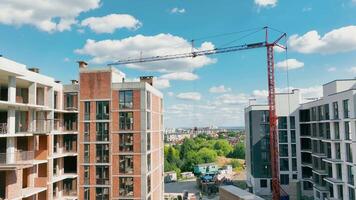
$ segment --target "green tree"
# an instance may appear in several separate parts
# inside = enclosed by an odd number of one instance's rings
[[[205,163],[215,162],[217,158],[217,154],[214,150],[206,148],[205,146],[204,148],[200,149],[197,154],[197,158],[198,160],[202,160],[204,164]]]
[[[245,159],[245,147],[244,143],[240,142],[238,143],[234,146],[234,147],[233,151],[229,154],[229,157],[234,158]]]
[[[219,156],[227,156],[233,149],[232,147],[227,140],[220,140],[216,141],[214,145],[214,149],[216,150]]]

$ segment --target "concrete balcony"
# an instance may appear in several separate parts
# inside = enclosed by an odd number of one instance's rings
[[[47,162],[47,150],[43,150],[45,151],[18,151],[14,153],[0,153],[0,169],[5,169],[10,170],[19,169],[31,166],[35,164],[38,164]]]

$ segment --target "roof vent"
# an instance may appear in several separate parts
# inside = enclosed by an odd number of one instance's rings
[[[71,80],[71,82],[74,86],[74,84],[78,84],[78,80]]]
[[[30,68],[27,70],[37,73],[41,72],[40,71],[40,69],[38,68]]]
[[[83,61],[77,61],[78,64],[80,69],[83,68],[87,68],[88,64],[87,62]]]
[[[61,83],[61,81],[57,80],[55,80],[55,83]]]

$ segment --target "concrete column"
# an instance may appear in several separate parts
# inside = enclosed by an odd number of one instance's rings
[[[29,104],[36,104],[37,96],[37,84],[35,81],[33,84],[32,82],[30,86],[29,87]]]
[[[14,109],[12,108],[11,108],[6,112],[8,112],[7,115],[7,133],[10,134],[15,134],[15,122],[16,124],[15,117],[16,113]]]
[[[54,109],[54,91],[53,87],[49,87],[51,88],[48,88],[47,95],[47,102],[48,100],[47,105],[52,109]],[[52,131],[54,128],[54,120],[53,122],[54,116],[54,111],[49,111],[47,115],[47,119],[50,119],[50,121],[48,121],[48,123],[51,122],[50,125],[50,130]]]
[[[15,145],[16,139],[13,137],[8,137],[7,140],[6,158],[6,163],[9,164],[14,164],[16,161],[15,152],[16,154],[16,149]]]
[[[16,77],[14,76],[9,76],[8,79],[8,101],[12,103],[15,103],[16,101]]]

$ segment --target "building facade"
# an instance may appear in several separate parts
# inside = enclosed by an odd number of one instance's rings
[[[74,99],[69,102],[71,92],[66,91],[67,86],[64,86],[52,78],[39,74],[39,70],[35,68],[27,70],[26,66],[12,61],[0,56],[0,82],[1,86],[0,93],[0,186],[0,198],[5,199],[77,199],[77,123],[77,107]]]
[[[245,110],[246,151],[246,167],[247,183],[251,192],[259,196],[267,198],[271,196],[271,175],[269,121],[269,107],[266,105],[250,105]],[[283,190],[288,193],[291,199],[297,199],[297,184],[299,179],[298,168],[298,161],[300,157],[297,153],[300,147],[299,140],[299,133],[296,127],[298,123],[299,90],[294,90],[289,94],[284,93],[276,95],[276,113],[278,117],[278,130],[279,137],[278,141],[279,147],[279,159],[280,181]]]
[[[41,75],[37,68],[29,69],[25,66],[0,56],[0,199],[35,199],[39,200],[70,199],[163,199],[163,105],[162,94],[152,86],[154,81],[153,77],[141,77],[140,82],[125,82],[125,74],[113,68],[89,69],[84,62],[80,62],[79,81],[73,80],[71,84],[64,85],[50,77]]]
[[[88,69],[85,65],[80,67],[79,124],[79,175],[80,179],[79,194],[79,199],[163,199],[164,184],[163,165],[163,107],[162,94],[152,86],[154,79],[150,77],[141,77],[139,82],[125,82],[125,75],[114,68]]]
[[[355,200],[355,166],[356,136],[356,125],[355,121],[356,111],[356,79],[346,79],[344,80],[336,80],[323,85],[323,97],[306,103],[298,104],[296,100],[295,108],[290,114],[287,126],[284,126],[285,122],[284,115],[279,112],[279,107],[286,105],[288,101],[279,101],[280,95],[277,95],[277,106],[279,142],[279,146],[281,183],[283,188],[284,178],[283,164],[288,162],[282,160],[287,156],[292,158],[292,163],[288,160],[292,167],[292,179],[298,182],[296,191],[300,191],[300,194],[318,200],[332,199],[345,200]],[[259,106],[250,106],[245,110],[246,123],[247,145],[247,153],[251,148],[251,154],[246,155],[248,183],[255,194],[265,194],[270,191],[268,183],[266,188],[261,186],[266,186],[265,182],[261,181],[261,177],[256,178],[256,173],[262,173],[253,165],[264,160],[260,161],[263,151],[259,152],[259,148],[257,143],[261,143],[263,138],[257,134],[267,135],[269,132],[258,128],[262,122],[258,116],[263,116],[262,110],[267,111],[268,105],[263,108]],[[293,146],[293,141],[297,142],[295,150],[288,146],[288,152],[286,146],[282,146],[287,139]],[[284,134],[281,129],[287,127],[288,135],[288,139],[284,138]],[[299,98],[289,94],[289,103]],[[251,120],[248,115],[257,115]],[[295,118],[295,124],[292,123],[291,116]],[[293,161],[295,153],[296,150],[296,161]],[[295,129],[296,138],[292,135]],[[297,170],[294,173],[295,165]],[[254,126],[254,130],[250,128]],[[257,157],[253,157],[257,153]],[[297,162],[296,166],[293,162]]]

